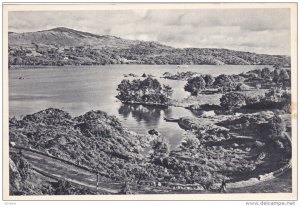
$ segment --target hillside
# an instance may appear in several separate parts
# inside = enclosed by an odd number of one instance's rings
[[[272,65],[279,64],[283,66],[290,66],[290,57],[286,56],[257,54],[248,52],[236,51],[224,49],[204,48],[186,48],[180,49],[160,44],[156,42],[152,42],[133,40],[128,40],[117,37],[106,35],[98,35],[62,27],[52,29],[34,32],[19,33],[9,32],[9,65],[37,65],[52,66],[75,65],[95,65],[118,64],[171,64],[178,65],[183,64],[230,65]]]
[[[243,181],[255,179],[255,183],[261,183],[258,177],[274,171],[280,171],[290,158],[290,145],[286,139],[281,139],[279,145],[272,135],[272,141],[266,137],[273,120],[266,116],[259,115],[238,117],[232,120],[219,122],[222,126],[211,127],[199,125],[199,122],[203,123],[203,119],[187,117],[181,118],[180,125],[185,125],[187,132],[176,150],[170,150],[165,138],[159,134],[147,135],[138,135],[125,128],[117,118],[100,111],[91,111],[81,116],[71,117],[67,112],[57,109],[49,108],[39,112],[25,116],[21,119],[11,118],[9,122],[10,160],[10,193],[15,195],[66,194],[90,194],[95,192],[96,173],[100,175],[100,191],[118,193],[124,183],[128,182],[132,191],[142,194],[153,193],[190,193],[217,192],[222,180],[228,180],[228,187],[235,188],[239,185],[244,185]],[[237,129],[237,124],[247,122],[258,122],[249,127]],[[242,137],[244,130],[253,132],[252,138]],[[259,160],[261,153],[269,154]],[[191,127],[197,128],[192,132]],[[281,187],[276,186],[273,191]]]

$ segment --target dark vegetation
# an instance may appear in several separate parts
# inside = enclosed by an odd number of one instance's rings
[[[148,77],[143,80],[137,79],[131,80],[133,81],[125,80],[121,80],[123,81],[119,84],[117,89],[119,93],[117,96],[118,99],[125,103],[130,103],[152,105],[158,105],[167,106],[172,95],[173,91],[171,87],[167,85],[163,85],[163,87],[159,82],[159,81],[151,77]]]
[[[200,75],[202,76],[197,76],[190,78],[184,88],[184,90],[189,92],[192,94],[190,95],[196,96],[202,92],[205,88],[210,88],[212,85],[215,79],[210,75]]]
[[[286,56],[257,54],[248,52],[235,51],[226,49],[198,48],[193,48],[177,49],[154,42],[135,41],[127,40],[111,36],[102,36],[74,30],[66,28],[56,28],[51,30],[23,33],[9,33],[9,65],[29,65],[52,66],[75,65],[98,65],[121,64],[153,64],[161,65],[165,64],[178,65],[184,64],[207,65],[221,65],[225,64],[232,65],[270,65],[279,64],[283,66],[290,66],[290,57]]]
[[[276,68],[273,72],[267,67],[261,70],[259,69],[250,71],[245,74],[241,74],[238,76],[242,76],[242,79],[235,75],[220,75],[216,77],[211,87],[204,87],[205,83],[203,76],[195,77],[189,79],[185,87],[185,89],[193,95],[205,98],[205,91],[209,91],[212,86],[213,87],[218,88],[218,91],[224,93],[220,99],[220,105],[191,105],[187,108],[191,109],[196,115],[198,111],[206,111],[213,110],[219,114],[223,114],[235,112],[249,113],[260,111],[269,110],[284,113],[291,113],[291,93],[290,89],[291,83],[290,74],[290,70]],[[262,85],[264,89],[261,89]]]
[[[222,74],[214,78],[210,75],[193,74],[192,77],[188,78],[187,83],[185,86],[185,90],[191,93],[191,95],[196,96],[203,94],[215,92],[219,92],[224,93],[236,91],[242,91],[264,89],[269,89],[273,87],[278,87],[289,88],[291,85],[291,77],[290,69],[286,69],[275,66],[275,70],[271,71],[270,68],[266,67],[262,69],[257,69],[244,73],[237,75],[228,75]],[[186,76],[184,72],[184,74],[180,74],[180,76]],[[174,76],[178,76],[178,74]]]
[[[74,164],[87,167],[94,171],[101,169],[102,174],[106,176],[111,176],[113,170],[117,180],[121,174],[125,166],[123,163],[127,161],[132,162],[138,161],[140,157],[138,151],[140,146],[138,138],[131,135],[130,132],[124,129],[119,121],[114,117],[109,116],[105,113],[100,111],[93,111],[89,112],[84,115],[75,118],[71,118],[68,113],[61,110],[51,108],[31,115],[27,115],[22,120],[10,119],[10,141],[27,148],[31,147],[38,150],[54,156],[60,158],[72,161]]]
[[[155,137],[151,142],[149,155],[143,157],[142,150],[141,137],[133,134],[121,125],[117,119],[100,111],[92,111],[78,117],[73,118],[66,112],[56,109],[48,109],[31,115],[26,116],[20,120],[10,118],[10,142],[16,145],[41,151],[46,154],[73,162],[74,165],[83,166],[96,173],[101,174],[101,179],[121,184],[125,183],[124,188],[119,192],[126,194],[140,192],[151,192],[153,188],[159,188],[165,192],[175,191],[183,185],[191,185],[188,190],[204,190],[213,191],[217,190],[222,180],[232,182],[245,179],[278,169],[290,158],[290,143],[285,125],[279,116],[270,117],[261,115],[257,116],[246,115],[236,119],[220,122],[218,127],[212,128],[193,123],[193,119],[185,121],[186,129],[191,128],[191,132],[187,134],[179,148],[173,151],[169,149],[168,141],[155,130],[148,133]],[[85,188],[75,186],[71,183],[66,181],[57,181],[50,183],[40,176],[38,179],[29,162],[11,149],[10,176],[11,194],[19,195],[42,194],[96,194]],[[236,134],[252,136],[253,139],[241,138]],[[130,189],[139,187],[139,190]]]

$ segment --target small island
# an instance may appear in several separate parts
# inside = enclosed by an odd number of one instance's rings
[[[125,103],[160,106],[168,106],[171,97],[173,92],[172,88],[168,85],[161,85],[158,80],[148,76],[148,77],[143,80],[137,79],[131,80],[133,81],[125,80],[124,80],[119,84],[117,89],[119,93],[116,97],[122,102]]]

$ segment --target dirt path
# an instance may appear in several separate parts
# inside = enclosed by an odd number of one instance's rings
[[[91,189],[96,191],[96,186],[97,178],[96,174],[90,172],[85,170],[63,162],[43,155],[28,151],[23,150],[22,153],[25,158],[31,163],[33,167],[36,171],[55,178],[56,179],[64,179],[71,182]],[[98,187],[99,190],[114,194],[118,193],[119,190],[107,187],[109,184],[104,187],[100,184]],[[114,187],[113,185],[110,186]]]

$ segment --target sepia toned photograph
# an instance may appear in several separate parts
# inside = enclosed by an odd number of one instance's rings
[[[214,199],[230,197],[247,200],[247,194],[257,194],[257,199],[264,199],[264,195],[274,194],[276,198],[295,199],[297,191],[297,82],[297,24],[297,5],[293,3],[263,4],[259,3],[189,4],[132,4],[60,5],[4,5],[3,41],[4,63],[3,69],[7,92],[7,118],[3,120],[7,125],[3,138],[4,169],[7,175],[7,187],[3,188],[5,194],[12,199],[69,197],[124,199],[148,199],[157,195],[162,199],[178,199],[207,199],[208,193]]]

